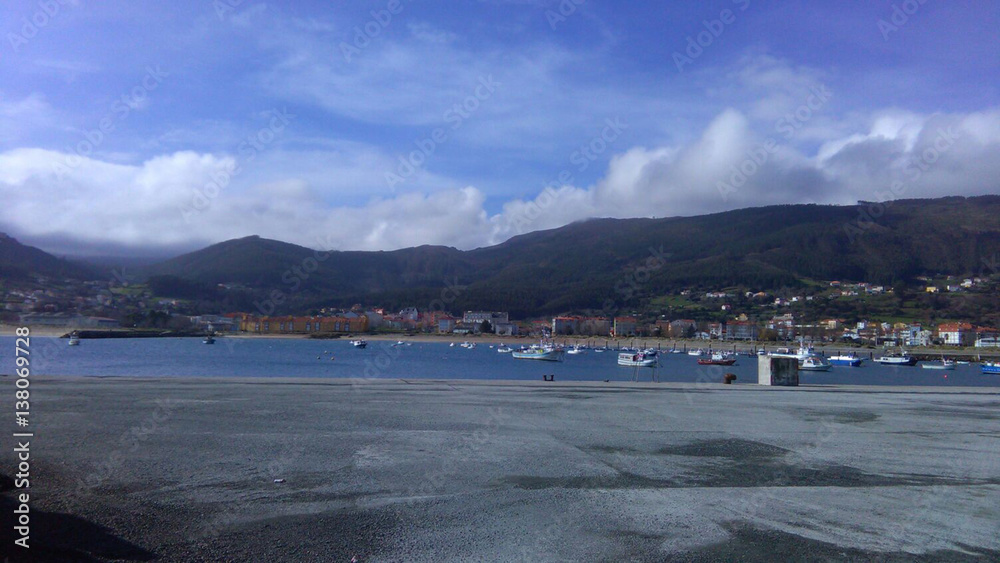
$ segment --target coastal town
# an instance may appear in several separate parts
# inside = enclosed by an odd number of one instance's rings
[[[917,347],[940,346],[1000,348],[1000,331],[995,324],[978,323],[971,319],[943,318],[936,322],[903,319],[898,309],[882,316],[852,314],[824,316],[830,310],[850,313],[854,303],[861,312],[879,309],[879,304],[898,300],[895,288],[876,284],[833,281],[817,284],[807,292],[772,292],[728,289],[706,291],[682,290],[675,295],[651,298],[642,310],[540,316],[518,319],[504,311],[473,311],[455,312],[411,306],[396,310],[358,304],[348,308],[322,308],[303,314],[274,315],[243,311],[200,311],[197,301],[156,296],[149,286],[115,281],[58,282],[40,278],[36,289],[4,288],[2,319],[4,323],[58,329],[161,329],[222,334],[279,335],[424,334],[465,336],[487,335],[535,338],[652,338],[744,342],[790,342],[802,338],[819,343]],[[934,307],[951,299],[996,292],[998,280],[987,277],[925,277],[906,289]],[[220,284],[220,290],[240,290],[239,286]]]

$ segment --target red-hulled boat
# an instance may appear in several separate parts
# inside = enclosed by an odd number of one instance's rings
[[[715,353],[709,358],[701,358],[696,361],[700,365],[711,365],[730,366],[736,364],[737,358],[726,355]]]

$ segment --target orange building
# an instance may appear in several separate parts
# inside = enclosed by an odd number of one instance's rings
[[[297,317],[293,316],[259,317],[246,315],[242,319],[240,325],[241,331],[256,334],[297,334],[320,333],[347,333],[366,332],[368,328],[368,317],[363,315],[351,318],[347,317]]]

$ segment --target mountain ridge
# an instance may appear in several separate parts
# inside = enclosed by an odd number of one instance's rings
[[[21,243],[15,238],[5,233],[0,233],[0,278],[10,280],[26,280],[35,275],[83,280],[96,278],[96,274],[92,268],[57,257],[38,248]]]
[[[887,284],[929,273],[964,275],[980,271],[986,259],[1000,253],[1000,196],[897,200],[882,205],[874,221],[865,221],[866,205],[842,206],[804,204],[758,207],[690,217],[620,219],[599,218],[519,235],[493,246],[464,251],[449,247],[428,245],[390,251],[319,251],[259,237],[235,238],[151,267],[147,275],[168,275],[210,283],[236,282],[295,295],[300,306],[349,305],[354,302],[391,305],[432,302],[445,287],[463,287],[450,306],[461,308],[510,309],[525,314],[601,308],[609,300],[624,303],[686,287],[713,288],[745,286],[768,290],[799,285],[806,279],[867,281]],[[624,292],[616,286],[656,255],[670,257],[651,272],[638,290]]]
[[[718,289],[738,286],[766,291],[802,286],[812,280],[838,280],[893,284],[929,274],[969,275],[989,270],[1000,255],[1000,195],[898,200],[881,204],[864,203],[851,206],[804,204],[757,207],[690,217],[617,219],[597,218],[515,236],[497,245],[469,250],[427,245],[388,251],[323,251],[254,235],[226,241],[149,265],[128,269],[137,281],[152,281],[164,297],[187,297],[204,293],[208,302],[218,299],[218,284],[237,285],[250,296],[244,303],[280,298],[276,311],[288,312],[358,303],[396,307],[435,303],[449,310],[478,309],[508,310],[521,317],[575,311],[606,311],[636,306],[653,297],[675,293],[681,289]],[[93,273],[7,237],[0,240],[0,267],[13,278],[37,273],[81,277]]]

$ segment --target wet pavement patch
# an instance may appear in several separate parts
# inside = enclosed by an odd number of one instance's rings
[[[879,419],[880,415],[874,412],[862,410],[850,409],[823,410],[813,409],[790,409],[790,411],[808,421],[823,421],[841,424],[862,424],[875,421]]]
[[[860,487],[919,486],[969,484],[986,484],[960,482],[936,476],[920,475],[886,475],[866,472],[854,467],[831,463],[806,465],[786,462],[784,458],[791,450],[757,441],[730,438],[697,441],[679,445],[667,446],[651,452],[628,447],[603,445],[591,446],[585,449],[596,454],[619,456],[614,465],[616,473],[612,475],[547,477],[523,475],[507,476],[504,481],[520,488],[533,490],[555,488],[580,489],[656,489],[710,487]],[[679,471],[669,477],[651,477],[629,469],[628,462],[629,457],[637,459],[654,457],[666,464],[674,465]]]
[[[746,459],[775,458],[787,454],[790,450],[760,442],[748,440],[731,438],[727,439],[704,440],[676,446],[670,446],[659,449],[657,453],[664,455],[676,455],[692,457],[717,457]]]
[[[726,526],[731,535],[727,541],[681,553],[671,554],[670,560],[691,563],[731,561],[838,562],[849,562],[876,561],[882,563],[892,563],[983,562],[1000,560],[1000,552],[973,548],[961,547],[962,551],[956,550],[942,550],[919,554],[901,552],[876,552],[853,548],[847,548],[777,530],[767,530],[740,523],[731,523]],[[662,560],[662,554],[660,559],[639,559],[644,561]]]

